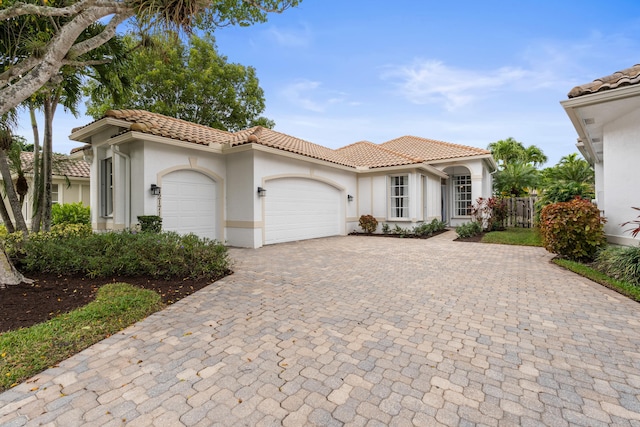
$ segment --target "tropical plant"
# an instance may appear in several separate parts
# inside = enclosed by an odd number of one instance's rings
[[[484,198],[480,197],[472,207],[471,214],[475,221],[481,224],[486,231],[499,230],[504,229],[504,223],[507,218],[508,212],[508,206],[506,201],[504,198],[498,197]]]
[[[260,88],[255,68],[227,62],[227,57],[218,54],[213,37],[207,34],[202,38],[192,35],[186,44],[175,32],[162,35],[156,35],[143,41],[140,37],[126,37],[130,53],[128,64],[122,73],[128,84],[122,88],[125,96],[118,94],[117,100],[108,86],[96,81],[90,82],[83,91],[90,96],[86,111],[96,119],[101,118],[108,109],[141,109],[228,131],[235,131],[258,125],[272,128],[275,122],[259,116],[265,109],[264,91]]]
[[[640,234],[640,215],[639,215],[636,220],[634,220],[628,221],[622,224],[622,226],[631,225],[636,227],[637,228],[632,228],[626,231],[631,233],[634,238],[639,234]],[[640,211],[640,208],[636,207],[631,208]]]
[[[606,244],[606,239],[604,233],[605,218],[601,217],[599,209],[589,201],[579,198],[566,202],[559,202],[548,205],[543,208],[540,217],[540,228],[544,247],[550,252],[575,261],[591,261],[599,248]]]

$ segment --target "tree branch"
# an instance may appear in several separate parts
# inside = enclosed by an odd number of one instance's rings
[[[77,44],[76,44],[70,48],[66,56],[71,60],[71,58],[76,58],[86,53],[103,45],[115,36],[117,26],[125,20],[133,15],[133,10],[129,8],[124,7],[124,5],[119,5],[119,11],[111,18],[110,22],[106,25],[101,33],[91,38]]]
[[[111,62],[113,62],[109,59],[106,59],[102,60],[93,60],[81,61],[67,60],[63,60],[62,64],[65,65],[73,67],[85,67],[90,66],[107,64]]]
[[[28,3],[18,2],[8,8],[0,11],[0,21],[27,15],[32,15],[44,17],[59,17],[76,15],[84,9],[91,7],[99,3],[105,3],[105,0],[81,0],[72,5],[65,7],[57,7],[43,6]],[[113,0],[109,1],[113,4]]]
[[[44,55],[40,59],[39,63],[31,68],[13,84],[2,84],[0,92],[0,116],[18,105],[41,87],[58,72],[65,57],[83,31],[96,21],[104,17],[117,12],[118,7],[108,8],[94,7],[83,11],[62,27],[60,31],[51,40]],[[18,75],[13,72],[13,76]]]

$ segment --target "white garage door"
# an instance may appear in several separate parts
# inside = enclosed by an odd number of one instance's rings
[[[162,180],[161,197],[162,224],[163,230],[177,232],[181,234],[193,233],[199,236],[213,239],[217,238],[216,231],[217,217],[216,219],[217,205],[216,183],[210,177],[195,171],[185,170],[168,173]]]
[[[341,221],[343,223],[341,203],[341,191],[327,184],[309,179],[290,178],[268,181],[265,185],[267,192],[265,199],[265,244],[269,244],[338,235],[341,231]]]

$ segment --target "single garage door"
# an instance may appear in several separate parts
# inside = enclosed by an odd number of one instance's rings
[[[267,192],[265,199],[265,244],[269,244],[338,235],[341,233],[341,223],[343,223],[341,201],[341,191],[327,184],[309,179],[293,178],[270,180],[265,185]]]
[[[201,237],[216,239],[217,209],[217,198],[216,183],[209,177],[196,171],[182,170],[169,173],[162,179],[161,198],[162,224],[163,230],[177,232],[181,234],[193,233]]]

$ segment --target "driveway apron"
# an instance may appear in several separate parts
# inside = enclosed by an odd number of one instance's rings
[[[275,245],[257,249],[231,249],[235,273],[180,301],[0,395],[0,425],[201,426],[290,426],[461,425],[640,426],[640,305],[612,291],[550,263],[551,255],[541,248],[454,242],[453,231],[425,240],[346,236]]]

